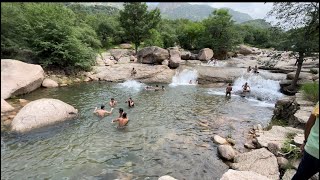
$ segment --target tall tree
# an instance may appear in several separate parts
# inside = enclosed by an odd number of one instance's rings
[[[297,83],[301,70],[303,62],[306,57],[311,56],[315,54],[315,52],[319,52],[319,41],[318,43],[319,35],[319,2],[298,3],[288,2],[283,3],[273,3],[273,9],[267,14],[270,16],[274,15],[279,21],[278,25],[284,27],[288,28],[292,28],[288,39],[286,43],[289,49],[297,52],[297,68],[296,72],[295,77],[290,86],[286,87],[285,90],[290,93],[295,93],[297,88]]]
[[[124,10],[120,10],[120,25],[124,28],[125,34],[129,37],[127,38],[135,44],[135,48],[136,54],[138,49],[138,48],[142,42],[150,36],[151,29],[156,29],[161,19],[160,12],[159,8],[148,12],[147,10],[147,6],[145,2],[131,2],[129,3],[124,3]]]

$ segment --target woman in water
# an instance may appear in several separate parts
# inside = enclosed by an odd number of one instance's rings
[[[129,108],[130,107],[134,107],[134,102],[131,97],[124,103],[128,103]]]

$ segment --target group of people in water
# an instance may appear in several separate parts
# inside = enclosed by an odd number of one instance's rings
[[[255,67],[253,69],[253,73],[259,73],[258,70],[258,68],[256,64]],[[252,70],[251,66],[250,65],[247,69],[247,71],[249,74]]]
[[[109,104],[111,108],[111,110],[109,111],[105,110],[105,105],[101,105],[100,109],[98,109],[98,107],[97,106],[93,112],[93,113],[99,116],[100,117],[104,117],[108,115],[111,115],[115,106],[117,105],[117,101],[113,98],[111,98]],[[118,128],[123,128],[128,124],[129,120],[127,116],[127,113],[121,108],[119,108],[119,117],[116,119],[112,120],[112,123],[117,122],[118,122]],[[134,102],[130,96],[129,99],[124,103],[128,103],[128,107],[130,108],[134,107]]]

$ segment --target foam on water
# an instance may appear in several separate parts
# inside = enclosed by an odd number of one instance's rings
[[[119,88],[123,88],[131,90],[139,91],[145,87],[146,85],[137,81],[133,80],[128,80],[122,83],[118,83],[117,86]]]
[[[196,83],[198,76],[198,74],[196,70],[194,70],[184,69],[184,70],[180,72],[176,72],[175,76],[172,79],[172,83],[168,86],[188,85],[196,85],[195,81]],[[189,83],[191,79],[192,83],[192,84]]]
[[[226,62],[218,61],[214,62],[213,60],[209,61],[205,64],[203,63],[200,65],[205,66],[219,67],[223,67],[226,66],[227,63]]]

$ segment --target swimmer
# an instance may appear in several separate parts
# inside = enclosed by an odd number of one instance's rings
[[[227,95],[231,96],[232,87],[230,82],[226,88],[226,96],[229,96]]]
[[[242,86],[243,88],[243,92],[250,92],[250,87],[247,82]]]
[[[117,103],[118,102],[113,99],[115,98],[111,98],[111,101],[109,103],[110,106],[112,107],[116,106]]]
[[[159,86],[157,84],[156,87],[153,89],[156,91],[160,90]]]
[[[130,107],[134,107],[134,102],[131,97],[124,103],[128,103],[129,108]]]
[[[119,108],[119,118],[121,118],[123,113],[124,112],[122,108]]]
[[[127,117],[127,113],[124,112],[122,115],[123,116],[114,120],[112,120],[112,123],[117,122],[118,122],[118,127],[116,128],[122,128],[126,126],[129,121],[129,119]]]
[[[251,66],[249,66],[247,70],[248,73],[252,72],[251,71]]]
[[[106,107],[103,105],[101,105],[101,109],[98,109],[97,106],[93,112],[94,113],[101,117],[105,117],[104,116],[112,114],[113,109],[112,107],[110,112],[105,110],[104,108]]]
[[[163,85],[161,89],[161,90],[165,91],[165,87]]]
[[[254,73],[259,73],[258,70],[257,64],[254,68]]]

